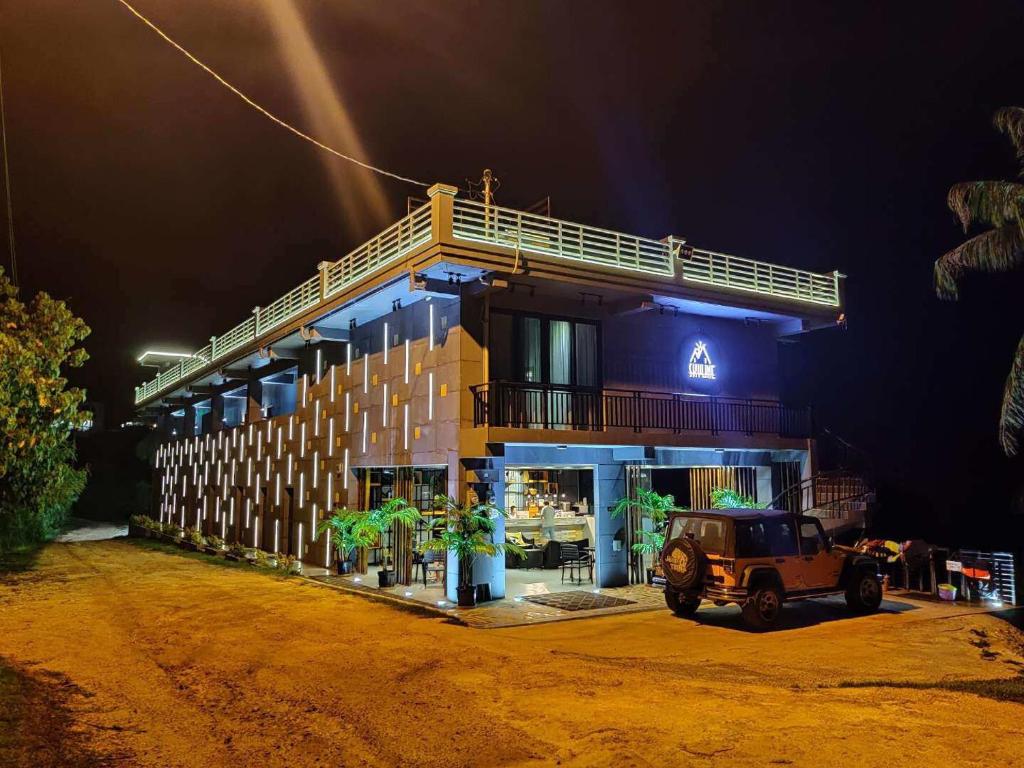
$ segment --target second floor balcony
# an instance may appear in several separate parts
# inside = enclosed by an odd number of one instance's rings
[[[530,430],[559,430],[601,432],[659,432],[677,434],[687,433],[760,435],[787,438],[808,438],[812,436],[811,408],[788,406],[777,401],[700,396],[639,390],[601,389],[518,382],[490,382],[471,387],[474,402],[473,421],[475,427],[485,427]]]

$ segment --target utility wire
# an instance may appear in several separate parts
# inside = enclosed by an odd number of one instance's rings
[[[9,169],[5,113],[3,93],[3,84],[2,63],[0,63],[0,149],[3,155],[3,167],[5,191],[8,237],[11,265],[11,282],[17,288],[19,282],[16,257],[12,196]]]
[[[248,105],[278,125],[321,149],[342,159],[374,172],[403,182],[428,188],[430,184],[397,174],[372,165],[332,148],[273,114],[228,82],[211,68],[170,37],[151,21],[137,10],[126,0],[118,0],[119,3],[173,47]]]

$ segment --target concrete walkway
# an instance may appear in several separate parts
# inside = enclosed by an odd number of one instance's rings
[[[128,531],[127,524],[122,524],[109,521],[99,521],[71,518],[68,530],[55,540],[62,543],[105,540],[127,535]]]

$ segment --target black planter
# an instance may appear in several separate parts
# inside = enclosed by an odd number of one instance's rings
[[[353,563],[349,560],[339,560],[336,561],[337,573],[340,575],[347,575],[352,573],[353,569]]]
[[[491,600],[490,587],[489,582],[476,585],[475,590],[475,598],[477,603],[487,602]]]
[[[382,570],[378,572],[379,588],[387,588],[395,586],[396,582],[396,572],[392,570]]]
[[[476,604],[476,587],[469,585],[463,586],[461,585],[457,587],[457,603],[459,607],[474,607]]]

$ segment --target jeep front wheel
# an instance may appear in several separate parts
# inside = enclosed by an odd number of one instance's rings
[[[866,614],[878,611],[882,598],[881,586],[876,574],[871,571],[865,570],[856,574],[846,589],[846,601],[848,606],[853,612]]]
[[[701,601],[701,597],[686,597],[671,589],[665,589],[665,600],[668,607],[677,616],[687,618],[694,616],[700,605]]]
[[[782,596],[780,591],[772,586],[757,588],[742,607],[742,616],[749,627],[760,631],[772,628],[778,620],[782,605]]]

